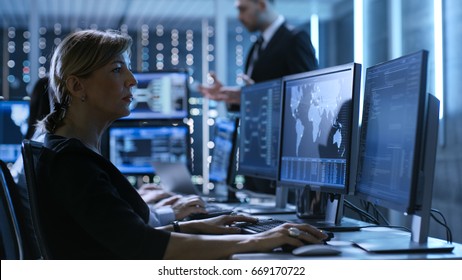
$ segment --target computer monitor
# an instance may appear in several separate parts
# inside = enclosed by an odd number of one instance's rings
[[[266,198],[270,197],[276,199],[272,206],[271,202],[267,205],[261,203],[242,210],[254,214],[294,213],[295,209],[286,205],[287,201],[287,192],[282,192],[276,186],[278,175],[280,130],[281,126],[282,94],[281,79],[274,79],[242,87],[241,93],[238,167],[237,174],[246,176],[244,186],[245,191],[255,197]],[[253,186],[249,186],[249,181],[253,183]]]
[[[369,251],[378,252],[389,252],[431,250],[445,250],[451,248],[446,244],[427,242],[429,217],[430,213],[438,130],[439,101],[433,96],[426,92],[427,66],[428,52],[423,50],[389,61],[368,68],[366,74],[363,115],[360,142],[360,164],[357,178],[356,195],[361,198],[376,205],[402,212],[408,215],[413,215],[412,238],[407,237],[389,240],[384,242],[369,240],[358,242],[359,246]]]
[[[279,184],[286,187],[304,188],[308,187],[324,193],[334,194],[327,204],[326,217],[326,223],[337,224],[341,222],[343,206],[343,195],[352,194],[354,190],[358,151],[361,65],[356,63],[341,65],[284,77],[282,82],[284,91],[281,136],[281,148]]]
[[[243,175],[277,181],[279,154],[279,142],[282,92],[281,87],[281,79],[276,79],[242,87],[241,96],[241,101],[240,116],[241,120],[240,127],[239,158],[239,168],[238,173]]]
[[[214,193],[215,199],[230,202],[236,201],[237,199],[234,192],[232,191],[231,187],[234,182],[235,172],[235,166],[236,150],[239,119],[237,118],[217,118],[215,124],[212,139],[215,145],[211,153],[211,159],[209,171],[209,179],[210,183],[214,184]]]
[[[217,118],[215,124],[213,135],[214,148],[212,149],[209,173],[209,180],[214,183],[226,183],[229,181],[228,177],[231,176],[231,165],[233,153],[235,149],[234,147],[237,135],[237,128],[239,119],[235,118],[236,119]]]
[[[188,113],[188,103],[189,89],[188,85],[189,75],[187,71],[181,70],[161,70],[153,72],[139,72],[134,74],[138,84],[133,89],[133,94],[134,98],[132,103],[130,104],[131,114],[123,119],[179,119],[187,117]]]
[[[30,105],[29,101],[10,101],[0,101],[0,159],[7,163],[14,163],[21,155],[21,144],[26,134],[28,127],[29,109]]]
[[[113,123],[109,128],[107,134],[107,157],[124,175],[154,175],[155,171],[152,165],[153,162],[184,162],[190,169],[191,165],[190,133],[189,126],[181,121],[137,120],[120,120]]]

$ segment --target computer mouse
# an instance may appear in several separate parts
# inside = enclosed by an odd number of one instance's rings
[[[296,248],[292,250],[292,254],[298,256],[328,256],[337,255],[341,254],[341,250],[338,249],[333,246],[328,245],[316,244],[312,244],[310,245],[306,245]]]
[[[328,230],[323,230],[323,232],[328,236],[322,241],[324,242],[323,244],[326,245],[327,245],[327,241],[330,241],[334,236],[333,232],[327,231]],[[283,252],[291,252],[298,247],[286,244],[282,246],[281,247]],[[301,240],[305,245],[306,246],[321,245],[322,247],[322,244],[317,244],[309,243],[302,240]]]

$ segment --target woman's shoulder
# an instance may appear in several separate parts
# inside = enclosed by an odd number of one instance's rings
[[[81,141],[75,138],[68,138],[56,135],[48,134],[45,137],[44,148],[41,152],[40,157],[40,162],[46,165],[47,170],[53,170],[53,172],[58,173],[65,177],[74,178],[76,180],[99,176],[103,173],[107,173],[109,172],[107,160],[105,160],[85,146]],[[87,176],[82,176],[83,173]]]
[[[52,134],[45,134],[44,148],[41,153],[41,154],[48,162],[53,163],[56,168],[61,168],[58,166],[64,163],[67,166],[76,166],[85,169],[103,169],[109,172],[115,172],[113,169],[115,168],[108,159],[90,149],[82,142],[76,138],[69,138]]]
[[[99,161],[95,159],[94,153],[89,149],[79,140],[75,138],[67,138],[58,135],[49,134],[45,135],[44,148],[41,152],[41,158],[53,166],[53,167],[58,169],[72,166],[76,168],[93,168],[94,164],[98,165]]]
[[[47,133],[45,136],[44,141],[44,147],[56,153],[59,153],[75,151],[82,151],[86,149],[85,145],[79,140],[74,138],[68,138],[61,136]]]

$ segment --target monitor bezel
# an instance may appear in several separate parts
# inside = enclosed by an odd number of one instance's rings
[[[251,90],[258,87],[263,87],[270,84],[279,83],[280,90],[281,94],[280,106],[279,111],[279,117],[278,124],[279,126],[278,141],[276,149],[276,171],[274,176],[269,176],[260,172],[257,172],[246,169],[242,169],[241,155],[239,154],[237,163],[239,167],[237,171],[237,175],[241,175],[260,179],[264,179],[272,181],[277,182],[279,169],[280,148],[281,146],[279,142],[280,140],[281,129],[282,111],[283,90],[282,83],[282,78],[277,78],[253,84],[249,84],[242,88],[241,93],[241,102],[242,100],[242,93],[247,94],[247,91]],[[240,105],[240,122],[239,129],[242,129],[242,125],[243,115],[244,106]],[[242,136],[242,132],[239,131],[239,142],[237,146],[239,153],[241,153],[240,148],[240,142],[243,138]]]
[[[237,174],[239,161],[238,163],[239,150],[240,124],[240,118],[235,116],[236,128],[233,140],[233,148],[231,152],[230,161],[227,175],[227,179],[226,184],[229,186],[233,186],[235,185],[235,181]]]
[[[421,186],[423,173],[421,169],[425,155],[423,153],[425,137],[426,115],[428,94],[426,89],[427,85],[428,57],[428,50],[421,50],[387,61],[377,64],[367,68],[366,72],[364,92],[364,104],[363,119],[362,123],[360,141],[363,141],[367,128],[364,122],[367,113],[366,108],[368,99],[366,95],[367,85],[367,75],[373,70],[406,60],[413,56],[418,57],[421,61],[421,69],[418,93],[417,116],[416,115],[417,122],[415,134],[414,145],[415,149],[412,162],[412,170],[410,184],[409,196],[405,205],[400,202],[382,199],[369,193],[365,193],[358,187],[355,192],[355,196],[371,203],[377,206],[385,207],[385,208],[403,212],[407,214],[413,214],[420,209],[422,202]],[[359,185],[362,166],[362,150],[360,150],[358,161],[358,176],[357,181]]]
[[[323,185],[313,185],[290,181],[286,181],[281,178],[281,164],[279,164],[278,173],[278,185],[285,187],[302,188],[308,187],[314,190],[318,190],[325,193],[348,195],[354,194],[356,183],[357,162],[359,150],[359,131],[361,88],[361,73],[362,65],[358,63],[352,62],[350,63],[324,68],[302,73],[284,76],[282,80],[283,99],[282,101],[281,130],[279,144],[280,144],[279,153],[279,162],[283,161],[282,160],[283,134],[283,121],[287,112],[285,112],[286,91],[285,91],[287,82],[303,79],[315,78],[331,74],[336,74],[340,72],[352,71],[352,86],[351,91],[352,99],[350,125],[351,129],[350,134],[350,152],[347,161],[347,169],[345,182],[345,186],[342,188]]]
[[[190,125],[186,123],[182,120],[164,119],[119,119],[111,124],[106,131],[104,135],[102,143],[104,143],[102,151],[102,154],[109,162],[111,157],[110,152],[110,130],[113,128],[128,128],[132,127],[137,128],[141,128],[145,127],[148,128],[177,127],[183,127],[187,130],[186,139],[186,164],[189,171],[192,172],[192,153],[191,134],[191,130]],[[129,176],[150,175],[154,175],[154,173],[138,172],[123,172],[123,174]]]
[[[188,117],[190,108],[189,103],[189,99],[191,95],[189,84],[190,82],[190,74],[187,69],[173,68],[174,69],[169,69],[146,71],[145,72],[137,71],[131,72],[138,81],[137,75],[138,76],[157,74],[182,74],[186,76],[185,82],[185,86],[186,94],[183,105],[185,109],[184,108],[184,113],[180,114],[180,113],[169,116],[162,113],[151,112],[137,114],[136,112],[131,111],[129,115],[121,119],[126,120],[137,120],[156,119],[160,120],[165,119],[180,119]]]

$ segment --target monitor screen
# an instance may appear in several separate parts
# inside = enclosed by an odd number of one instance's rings
[[[242,175],[273,180],[277,180],[279,153],[279,142],[281,107],[282,92],[281,89],[281,79],[277,79],[254,84],[244,87],[241,92],[240,130],[239,153],[239,168],[238,173]]]
[[[211,154],[212,156],[209,173],[209,180],[213,182],[226,183],[229,181],[228,176],[231,176],[231,170],[232,158],[234,150],[234,145],[236,140],[238,120],[236,119],[230,119],[218,118],[216,120],[213,140],[215,144]]]
[[[353,192],[356,171],[358,140],[360,85],[361,65],[353,63],[337,66],[284,77],[283,82],[284,93],[281,142],[280,182],[284,184],[292,184],[296,186],[309,186],[319,188],[327,192],[346,194]]]
[[[131,114],[123,119],[179,119],[187,117],[188,109],[188,94],[189,96],[188,82],[189,76],[188,72],[179,70],[164,70],[166,71],[147,72],[133,73],[137,81],[137,85],[132,90],[134,98],[132,103],[130,104]]]
[[[0,101],[0,150],[1,160],[8,163],[15,162],[17,158],[21,156],[21,144],[26,134],[28,128],[29,108],[29,101]]]
[[[189,126],[183,123],[143,121],[116,121],[108,130],[108,156],[110,161],[124,174],[130,175],[155,174],[155,171],[152,165],[153,162],[184,162],[189,168],[191,163],[190,144],[190,135]]]
[[[399,211],[412,212],[419,198],[415,196],[419,174],[419,164],[421,152],[426,94],[426,82],[428,53],[424,50],[415,53],[368,68],[366,74],[360,152],[360,166],[357,183],[356,194],[360,197],[375,204]]]

